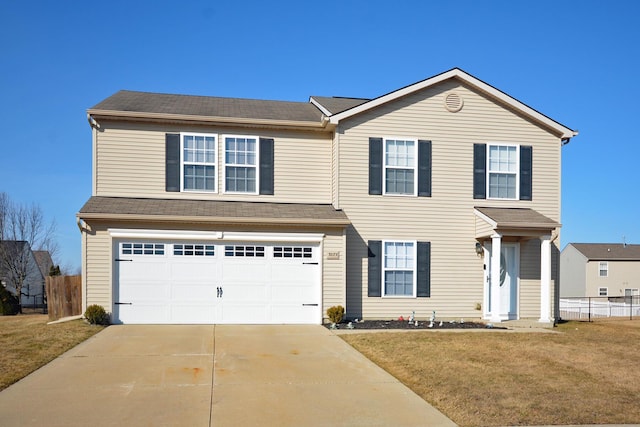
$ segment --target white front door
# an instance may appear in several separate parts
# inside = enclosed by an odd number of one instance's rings
[[[499,317],[503,320],[511,320],[518,319],[518,287],[519,265],[519,243],[503,243],[501,244],[500,269],[500,291]],[[490,275],[491,269],[491,244],[487,243],[485,247],[487,250],[485,254],[485,272],[484,276],[485,288],[485,306],[487,309],[484,314],[484,318],[490,318],[494,308],[491,305],[491,279]]]

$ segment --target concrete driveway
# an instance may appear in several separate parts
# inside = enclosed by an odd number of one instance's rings
[[[451,426],[455,424],[325,328],[318,326],[259,326],[199,325],[152,326],[132,325],[128,326],[111,326],[0,393],[0,410],[3,426],[43,425],[52,426],[387,426]]]

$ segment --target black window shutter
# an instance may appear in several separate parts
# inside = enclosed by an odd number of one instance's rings
[[[474,165],[473,166],[473,199],[486,199],[486,144],[474,144],[473,161]]]
[[[382,241],[368,241],[368,297],[381,297],[382,281]]]
[[[266,138],[260,138],[260,161],[259,176],[260,184],[259,194],[264,195],[274,195],[274,139]]]
[[[520,146],[520,200],[532,200],[532,146]]]
[[[432,171],[432,145],[431,141],[421,140],[418,143],[418,197],[431,197]]]
[[[430,297],[430,242],[417,242],[417,297]]]
[[[180,134],[166,134],[165,136],[166,148],[166,155],[165,159],[166,167],[165,171],[166,175],[166,192],[180,192]]]
[[[382,164],[383,160],[383,142],[382,138],[369,138],[369,194],[374,195],[382,195],[383,166]]]

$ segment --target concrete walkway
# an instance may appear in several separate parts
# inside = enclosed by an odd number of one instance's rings
[[[325,328],[320,326],[133,326],[111,326],[0,393],[0,410],[3,426],[45,425],[50,426],[381,426],[451,426],[455,424]]]

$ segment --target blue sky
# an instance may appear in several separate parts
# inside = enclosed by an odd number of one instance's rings
[[[39,203],[48,218],[57,221],[60,253],[55,261],[74,270],[80,266],[80,234],[75,224],[75,215],[91,194],[91,134],[85,110],[120,89],[187,94],[304,101],[311,95],[375,97],[457,66],[580,133],[563,150],[562,248],[569,242],[617,242],[640,243],[640,181],[637,166],[640,156],[640,139],[635,133],[640,111],[639,55],[640,49],[640,2],[634,1],[406,1],[182,1],[173,3],[160,1],[58,2],[25,0],[18,2],[3,1],[0,8],[0,189],[17,202]]]

